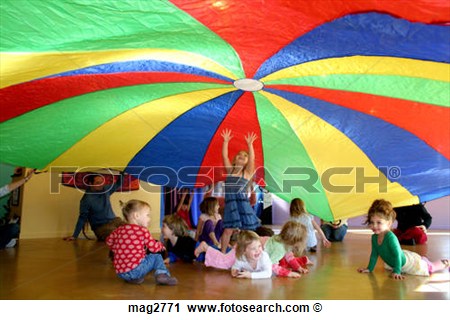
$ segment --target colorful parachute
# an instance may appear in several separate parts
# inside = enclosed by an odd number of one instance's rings
[[[2,162],[34,168],[67,171],[109,168],[123,170],[143,180],[166,186],[198,186],[223,179],[221,153],[223,128],[231,129],[234,135],[230,145],[230,155],[245,147],[244,135],[254,131],[259,137],[255,144],[257,172],[256,181],[285,200],[297,197],[304,199],[310,212],[327,220],[363,214],[374,198],[387,198],[397,207],[450,195],[450,64],[450,5],[448,1],[407,1],[213,0],[131,1],[45,0],[37,1],[1,0],[1,18],[0,154]]]

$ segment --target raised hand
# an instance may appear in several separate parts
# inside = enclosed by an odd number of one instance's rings
[[[248,145],[254,144],[252,143],[257,139],[257,135],[253,132],[249,133],[245,136],[245,139]]]
[[[231,130],[229,129],[224,129],[222,132],[221,136],[223,137],[224,141],[225,142],[226,142],[230,141],[233,137],[231,133]]]

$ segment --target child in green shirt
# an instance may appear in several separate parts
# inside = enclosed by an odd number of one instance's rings
[[[372,250],[368,267],[366,268],[359,268],[357,272],[364,273],[372,272],[376,264],[379,255],[385,263],[386,268],[392,270],[391,276],[395,279],[404,279],[403,273],[415,275],[429,276],[431,273],[443,270],[449,266],[449,259],[444,259],[432,262],[414,252],[402,249],[397,238],[391,230],[391,227],[396,218],[396,214],[390,202],[382,199],[375,200],[369,210],[366,222],[374,233],[372,236]]]

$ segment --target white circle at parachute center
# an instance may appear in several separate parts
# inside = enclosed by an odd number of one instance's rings
[[[264,88],[264,84],[258,80],[246,78],[242,78],[244,79],[239,79],[233,82],[233,84],[235,87],[244,91],[258,91]]]

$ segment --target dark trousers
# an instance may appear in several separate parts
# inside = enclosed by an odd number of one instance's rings
[[[10,223],[12,224],[7,224],[0,226],[0,249],[4,249],[7,244],[12,240],[10,239],[18,238],[19,236],[20,231],[20,227],[18,223]]]
[[[98,227],[93,230],[96,236],[98,241],[105,241],[106,238],[117,228],[122,225],[126,224],[126,222],[117,216],[116,218],[105,224]]]

